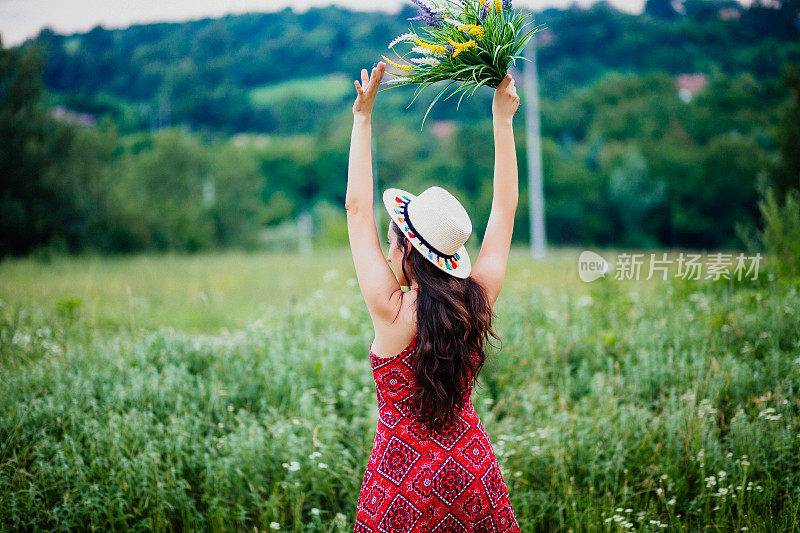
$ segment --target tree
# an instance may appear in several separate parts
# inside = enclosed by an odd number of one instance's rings
[[[651,247],[657,245],[652,236],[647,234],[645,223],[645,218],[649,211],[664,202],[666,188],[664,180],[653,181],[649,174],[647,162],[643,156],[633,149],[627,155],[622,164],[612,172],[609,185],[609,195],[612,202],[618,209],[623,228],[623,234],[620,241],[623,246],[640,247]]]
[[[3,48],[0,41],[0,256],[27,253],[40,244],[49,241],[58,230],[58,223],[70,214],[73,208],[69,192],[59,180],[58,170],[66,157],[74,130],[48,116],[42,104],[41,64],[37,47],[31,47],[21,52]]]
[[[792,65],[787,65],[783,76],[784,84],[790,92],[790,100],[779,127],[777,142],[779,148],[780,158],[772,173],[773,181],[779,195],[783,198],[791,189],[800,190],[800,62]]]
[[[683,11],[681,3],[675,0],[646,0],[644,11],[652,17],[664,20],[674,20],[678,19]]]

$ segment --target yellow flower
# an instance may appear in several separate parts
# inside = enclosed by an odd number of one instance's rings
[[[500,1],[499,0],[495,0],[494,7],[495,5],[495,10],[502,13],[502,6]]]
[[[394,62],[388,58],[384,55],[381,56],[390,64],[394,67],[402,71],[408,72],[413,71],[413,67],[402,65],[400,65]]]
[[[454,59],[460,53],[466,49],[477,46],[477,42],[472,40],[462,43],[456,42],[449,38],[448,40],[455,49],[452,56]]]
[[[443,54],[447,52],[446,48],[438,45],[426,43],[417,38],[412,39],[417,45],[432,51],[433,52],[439,54]]]
[[[461,31],[465,31],[470,34],[475,36],[478,39],[482,39],[484,35],[485,31],[483,27],[479,25],[466,24],[458,28]]]
[[[475,41],[468,41],[463,43],[457,42],[453,40],[450,38],[448,38],[449,43],[455,48],[458,49],[463,49],[475,45]],[[472,43],[474,44],[469,44]]]

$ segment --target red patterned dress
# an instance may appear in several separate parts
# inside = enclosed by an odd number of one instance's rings
[[[465,394],[465,404],[457,423],[435,434],[413,419],[409,403],[414,377],[410,364],[418,336],[398,355],[385,358],[375,355],[370,348],[370,361],[376,383],[379,418],[373,447],[363,480],[357,507],[355,533],[459,533],[474,532],[509,533],[520,532],[508,495],[507,489],[489,438],[471,402],[471,384]]]

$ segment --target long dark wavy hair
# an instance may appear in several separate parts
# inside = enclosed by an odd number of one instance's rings
[[[416,303],[418,334],[413,367],[416,384],[410,401],[419,421],[433,431],[439,431],[455,423],[458,413],[469,398],[467,394],[483,366],[486,358],[484,347],[490,336],[500,340],[492,328],[493,312],[486,293],[481,285],[470,277],[463,279],[447,274],[434,265],[412,246],[398,226],[392,221],[391,228],[404,252],[401,267],[406,280],[416,280],[419,287]],[[411,271],[407,273],[407,264]]]

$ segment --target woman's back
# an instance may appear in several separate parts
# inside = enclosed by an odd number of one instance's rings
[[[455,422],[438,431],[432,431],[417,421],[410,401],[414,385],[412,366],[418,339],[416,335],[406,348],[391,357],[379,357],[370,350],[369,357],[376,386],[378,421],[372,452],[369,459],[358,501],[355,532],[368,532],[490,531],[494,532],[519,531],[509,499],[505,483],[489,438],[471,402],[471,382],[465,393],[464,405],[457,415]]]

